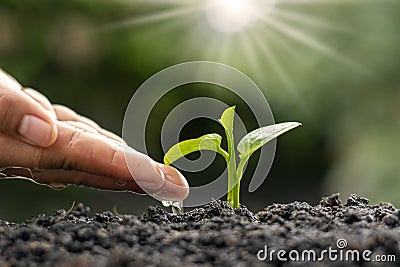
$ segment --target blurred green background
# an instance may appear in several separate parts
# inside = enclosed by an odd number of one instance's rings
[[[242,191],[242,203],[256,211],[273,202],[306,201],[316,204],[323,195],[340,192],[342,199],[346,199],[349,193],[357,193],[370,198],[373,202],[388,201],[399,206],[400,176],[400,34],[400,3],[396,1],[350,1],[330,0],[278,1],[268,20],[255,22],[241,31],[227,34],[214,29],[206,19],[202,1],[159,1],[72,0],[66,1],[0,0],[0,67],[14,76],[25,86],[38,89],[54,103],[61,103],[96,121],[102,126],[120,135],[125,108],[134,92],[147,78],[166,67],[179,63],[195,60],[207,60],[225,63],[242,71],[256,82],[267,98],[277,121],[301,121],[304,126],[279,138],[275,161],[267,179],[258,191],[251,194],[247,193],[248,179],[257,159],[251,160]],[[128,193],[108,192],[72,186],[62,191],[57,191],[25,181],[2,179],[0,183],[0,219],[20,222],[38,213],[50,214],[54,210],[69,207],[73,201],[83,202],[92,207],[92,211],[110,210],[115,205],[121,213],[141,214],[149,204],[158,204],[152,198]],[[249,130],[257,127],[245,107],[235,96],[217,88],[198,89],[195,85],[190,92],[178,90],[161,103],[151,120],[154,128],[151,132],[150,156],[161,162],[162,154],[159,141],[161,123],[166,112],[185,99],[202,95],[214,97],[231,105],[238,104],[238,114],[250,120],[245,124]],[[198,120],[186,125],[181,135],[183,139],[221,129],[214,123]],[[219,158],[214,165],[201,174],[186,174],[191,184],[221,171],[223,163]]]

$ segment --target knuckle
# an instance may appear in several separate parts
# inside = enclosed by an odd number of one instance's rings
[[[4,94],[0,94],[0,126],[2,130],[9,129],[11,128],[9,126],[14,127],[15,122],[13,121],[14,113],[15,112],[13,109],[15,102],[14,98],[12,96],[2,93]]]
[[[63,160],[62,167],[63,165],[63,169],[68,170],[79,170],[79,167],[77,166],[78,162],[76,162],[76,157],[74,157],[74,152],[76,149],[80,144],[81,134],[82,132],[79,130],[75,130],[71,135],[68,143],[67,144],[67,151],[68,149],[67,155]]]
[[[117,166],[118,160],[117,162],[118,156],[118,150],[114,150],[112,155],[111,160],[110,162],[111,166]]]
[[[33,167],[35,168],[39,168],[43,165],[43,161],[42,161],[44,153],[44,149],[37,149],[33,156],[32,161]]]
[[[94,160],[95,160],[96,157],[94,148],[92,145],[89,150],[89,156],[88,158],[90,162]]]
[[[81,134],[81,131],[77,129],[71,134],[71,135],[70,139],[68,143],[68,149],[70,149],[70,150],[74,148],[74,146],[76,146],[79,142]]]
[[[11,107],[12,107],[15,101],[14,101],[13,97],[7,94],[3,93],[1,94],[0,95],[0,110],[3,111],[7,110]]]

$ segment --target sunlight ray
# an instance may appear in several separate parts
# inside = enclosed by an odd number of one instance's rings
[[[220,49],[219,50],[219,54],[217,56],[217,61],[223,63],[227,64],[228,51],[228,47],[229,41],[227,40],[223,40],[223,42],[219,44]]]
[[[163,4],[168,5],[181,5],[179,6],[186,5],[197,5],[201,2],[199,0],[195,1],[179,0],[104,0],[102,1],[109,2],[120,3],[124,4],[135,5],[158,5],[158,6]],[[99,0],[95,0],[93,1],[97,1]]]
[[[257,47],[268,61],[272,68],[276,73],[283,84],[288,90],[296,99],[297,103],[299,103],[303,110],[309,111],[304,102],[299,92],[294,85],[292,81],[283,68],[281,64],[272,51],[269,46],[267,42],[263,41],[259,35],[252,33],[251,37],[254,41]]]
[[[162,21],[173,18],[182,16],[186,16],[198,11],[202,8],[198,7],[185,7],[187,8],[182,8],[170,10],[163,11],[145,16],[136,18],[129,19],[117,22],[113,22],[109,24],[102,26],[97,29],[98,32],[103,31],[110,31],[123,28],[131,27],[148,23]]]
[[[206,53],[208,59],[214,61],[222,63],[226,61],[228,49],[229,40],[229,37],[227,36],[224,38],[213,39],[209,45]]]
[[[230,65],[233,63],[229,61],[230,57],[227,56],[231,53],[230,39],[227,35],[225,38],[218,39],[214,39],[211,43],[209,48],[204,52],[204,57],[199,58],[202,60],[209,60],[211,61],[220,63]],[[226,78],[223,73],[215,73],[215,78],[218,79],[222,80],[226,79]],[[224,95],[223,91],[218,90],[214,92],[215,96],[219,96],[222,99],[224,99]]]
[[[248,62],[251,68],[254,72],[254,76],[249,78],[251,78],[256,81],[259,79],[263,79],[264,76],[262,71],[262,67],[260,66],[260,62],[259,57],[255,54],[256,50],[253,46],[253,44],[250,40],[246,32],[242,32],[240,35],[240,40],[242,48],[243,46],[243,51],[242,56],[244,56],[246,61]],[[249,73],[247,75],[252,76]]]
[[[214,61],[218,52],[219,48],[218,43],[215,39],[213,39],[208,42],[207,43],[207,50],[204,51],[204,55],[203,56],[205,60],[210,60]]]
[[[311,37],[297,29],[295,29],[284,22],[273,19],[264,18],[264,20],[267,24],[283,34],[295,40],[316,50],[325,55],[330,57],[335,60],[345,64],[354,69],[365,72],[367,70],[358,63],[341,54],[317,40]]]
[[[297,5],[310,4],[325,4],[332,5],[341,4],[339,5],[346,4],[362,4],[368,2],[373,2],[377,0],[279,0],[280,3],[283,4]]]
[[[223,63],[228,64],[229,62],[230,55],[232,54],[231,47],[229,45],[229,41],[225,41],[222,48],[221,49],[221,56],[220,54],[219,58]]]
[[[186,17],[179,16],[181,17],[175,17],[171,19],[166,23],[159,24],[152,26],[152,30],[143,32],[142,34],[147,36],[148,38],[155,37],[163,36],[167,35],[171,32],[175,31],[186,24],[187,24],[187,22]]]
[[[347,28],[339,26],[335,24],[333,24],[325,20],[307,15],[307,16],[299,13],[287,10],[277,9],[276,8],[272,14],[272,15],[281,17],[282,18],[296,22],[297,22],[317,28],[341,32],[350,34],[354,34],[354,32]]]
[[[283,39],[285,38],[281,36],[276,32],[277,31],[271,30],[266,34],[268,36],[268,40],[270,40],[276,44],[281,48],[288,53],[290,53],[292,57],[299,61],[304,61],[307,59],[305,55],[301,53],[298,53],[295,47],[290,42],[286,42],[288,41]],[[255,29],[253,30],[255,31],[259,30],[257,29],[259,28]]]

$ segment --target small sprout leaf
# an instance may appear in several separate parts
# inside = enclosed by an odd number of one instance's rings
[[[255,151],[263,146],[270,141],[282,134],[288,131],[301,125],[301,123],[295,122],[288,122],[263,127],[255,130],[249,133],[242,138],[238,144],[237,149],[240,154],[240,158],[247,158],[251,156]]]
[[[224,128],[226,133],[230,135],[233,133],[233,127],[235,111],[235,106],[232,106],[224,111],[219,120],[219,121]]]
[[[240,153],[238,166],[236,163],[236,150],[234,144],[233,128],[235,113],[235,106],[226,109],[222,114],[219,120],[225,131],[228,147],[227,151],[221,148],[222,137],[217,134],[207,134],[196,139],[183,141],[171,147],[164,157],[164,163],[168,165],[190,153],[202,150],[209,150],[217,152],[223,156],[227,164],[228,172],[228,188],[227,201],[230,206],[237,209],[240,205],[239,199],[240,197],[240,184],[246,164],[252,154],[267,143],[275,138],[288,131],[301,125],[301,123],[295,122],[287,122],[268,126],[257,129],[249,133],[242,138],[237,147],[238,152]],[[179,212],[178,206],[174,208],[175,202],[165,201],[162,203],[167,206],[173,205],[173,212]]]
[[[219,134],[207,134],[195,139],[186,140],[172,146],[164,156],[164,163],[168,165],[172,164],[172,163],[190,153],[202,150],[209,150],[214,151],[219,153],[226,158],[228,157],[227,152],[223,150],[220,146],[222,138]]]

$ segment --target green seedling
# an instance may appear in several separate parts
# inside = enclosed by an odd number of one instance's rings
[[[243,174],[244,168],[250,157],[254,152],[278,136],[288,131],[301,125],[301,123],[295,122],[288,122],[262,127],[255,130],[245,135],[240,141],[237,146],[237,150],[239,153],[239,163],[236,165],[236,153],[234,145],[233,127],[235,111],[235,105],[225,110],[219,120],[225,131],[228,145],[228,151],[224,150],[221,146],[222,137],[218,134],[207,134],[195,139],[186,140],[178,143],[171,147],[164,157],[164,163],[168,165],[185,156],[193,152],[204,150],[209,150],[214,151],[222,155],[227,163],[228,173],[228,190],[227,201],[230,206],[234,208],[238,208],[240,204],[239,200],[240,196],[240,184]]]

